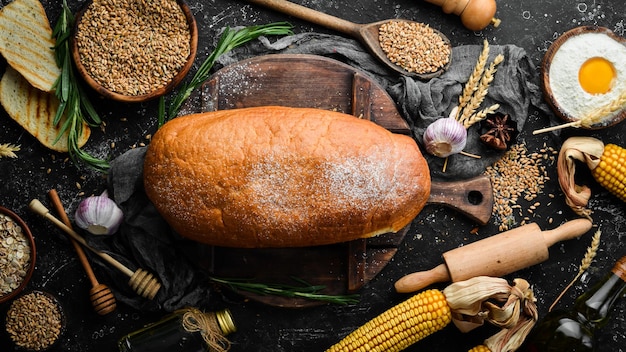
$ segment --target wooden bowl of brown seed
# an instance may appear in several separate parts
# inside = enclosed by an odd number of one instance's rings
[[[130,0],[104,0],[89,2],[76,16],[76,22],[71,43],[72,56],[78,71],[90,87],[104,97],[124,102],[142,102],[156,98],[168,93],[183,80],[189,71],[196,57],[198,36],[195,18],[186,4],[181,0],[156,0],[152,1]]]
[[[65,331],[66,325],[66,318],[62,307],[59,301],[55,296],[48,292],[38,290],[34,290],[21,295],[14,300],[6,313],[5,326],[6,331],[13,342],[17,346],[19,350],[26,351],[36,351],[40,352],[48,350],[55,346]]]
[[[36,253],[34,239],[30,230],[26,224],[18,215],[6,208],[0,206],[0,273],[0,304],[12,299],[24,289],[31,278],[35,267]]]

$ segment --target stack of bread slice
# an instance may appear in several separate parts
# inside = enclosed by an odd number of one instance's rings
[[[0,102],[9,116],[36,138],[45,146],[55,151],[68,152],[68,131],[57,140],[65,117],[55,126],[53,121],[60,103],[54,92],[54,84],[62,72],[57,65],[54,51],[55,41],[52,34],[52,30],[43,6],[38,0],[14,0],[0,10],[0,52],[6,60],[8,65],[0,81]],[[87,141],[91,133],[88,125],[84,124],[77,146],[82,147]]]

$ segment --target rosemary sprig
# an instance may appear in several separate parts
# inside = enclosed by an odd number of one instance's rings
[[[321,285],[311,285],[304,281],[296,278],[292,278],[304,286],[295,286],[283,284],[273,284],[255,283],[239,279],[227,279],[211,277],[210,280],[217,283],[222,284],[234,290],[242,290],[262,295],[274,295],[293,298],[302,298],[343,305],[353,304],[358,303],[358,295],[331,295],[318,293],[326,287]]]
[[[220,56],[261,36],[276,35],[287,35],[292,34],[292,26],[286,22],[278,22],[265,25],[251,26],[236,29],[226,28],[221,36],[215,49],[203,63],[190,81],[182,85],[179,89],[176,95],[172,98],[166,112],[166,106],[165,97],[160,98],[158,110],[158,127],[162,126],[166,121],[175,118],[185,100],[190,96],[192,92],[206,81],[210,76],[212,67]]]
[[[99,126],[102,122],[81,86],[75,75],[69,43],[71,32],[75,19],[65,0],[63,0],[62,9],[60,16],[53,30],[53,36],[57,40],[54,48],[57,64],[61,69],[61,74],[54,84],[55,94],[60,103],[53,121],[54,125],[61,123],[62,116],[66,118],[55,141],[55,143],[68,131],[68,151],[73,163],[83,162],[88,166],[98,171],[104,172],[108,170],[109,166],[108,162],[93,156],[79,148],[79,140],[83,132],[83,122],[92,127]]]

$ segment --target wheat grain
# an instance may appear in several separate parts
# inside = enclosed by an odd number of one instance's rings
[[[379,41],[383,50],[390,61],[396,64],[409,72],[414,72],[419,74],[436,72],[446,66],[450,61],[451,48],[440,35],[429,26],[422,23],[409,23],[401,21],[390,21],[379,26]]]
[[[600,243],[601,231],[597,230],[592,237],[592,241],[586,252],[584,257],[581,262],[578,273],[574,278],[565,288],[549,308],[549,311],[551,311],[565,293],[580,277],[590,266],[597,253]]]
[[[582,261],[579,270],[580,275],[589,268],[591,264],[597,253],[600,242],[601,231],[599,229],[593,236],[591,244],[587,249],[586,253]]]
[[[145,1],[135,0],[104,0],[90,2],[77,24],[77,30],[75,38],[80,56],[80,61],[93,79],[106,88],[120,94],[134,96],[146,94],[166,86],[183,68],[191,52],[191,30],[181,6],[174,0]]]
[[[593,113],[580,119],[581,126],[589,128],[593,125],[602,121],[609,115],[624,108],[626,105],[626,90],[623,90],[617,99],[593,112]]]
[[[483,49],[478,59],[473,71],[465,85],[462,93],[459,97],[459,108],[457,112],[457,118],[459,113],[469,101],[476,90],[479,82],[484,71],[490,50],[488,42],[485,40],[483,45]]]
[[[487,115],[495,113],[500,106],[499,104],[493,104],[487,108],[483,109],[469,117],[463,124],[466,129],[470,127],[474,124],[481,121],[486,118]]]
[[[7,143],[3,144],[0,144],[0,158],[5,157],[13,158],[17,158],[17,156],[15,152],[20,150],[20,146],[18,145],[11,144]]]
[[[458,121],[464,124],[466,120],[470,118],[479,107],[482,103],[488,92],[489,86],[493,80],[497,70],[497,66],[504,60],[504,56],[501,54],[499,54],[485,71],[484,74],[479,83],[476,90],[471,98],[469,102],[462,111],[461,116]]]
[[[569,127],[577,128],[582,127],[591,128],[594,124],[602,122],[608,116],[626,107],[626,90],[624,90],[617,99],[593,112],[593,113],[582,118],[568,123],[558,125],[540,129],[533,131],[533,135],[535,135],[547,132],[563,129]]]

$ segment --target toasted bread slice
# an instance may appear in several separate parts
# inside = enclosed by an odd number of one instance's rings
[[[59,77],[61,72],[56,63],[54,52],[55,41],[52,37],[52,30],[43,6],[38,0],[14,0],[0,10],[0,51],[10,65],[35,87],[46,92],[51,92],[55,81]]]
[[[55,151],[64,152],[68,151],[68,131],[55,143],[55,141],[66,118],[62,118],[58,126],[54,126],[53,122],[55,115],[60,103],[54,94],[44,92],[31,86],[27,80],[23,77],[16,70],[9,66],[0,81],[0,103],[5,109],[9,116],[17,122],[45,146]],[[79,147],[82,147],[87,141],[91,132],[89,126],[83,123],[82,134],[78,140]]]

